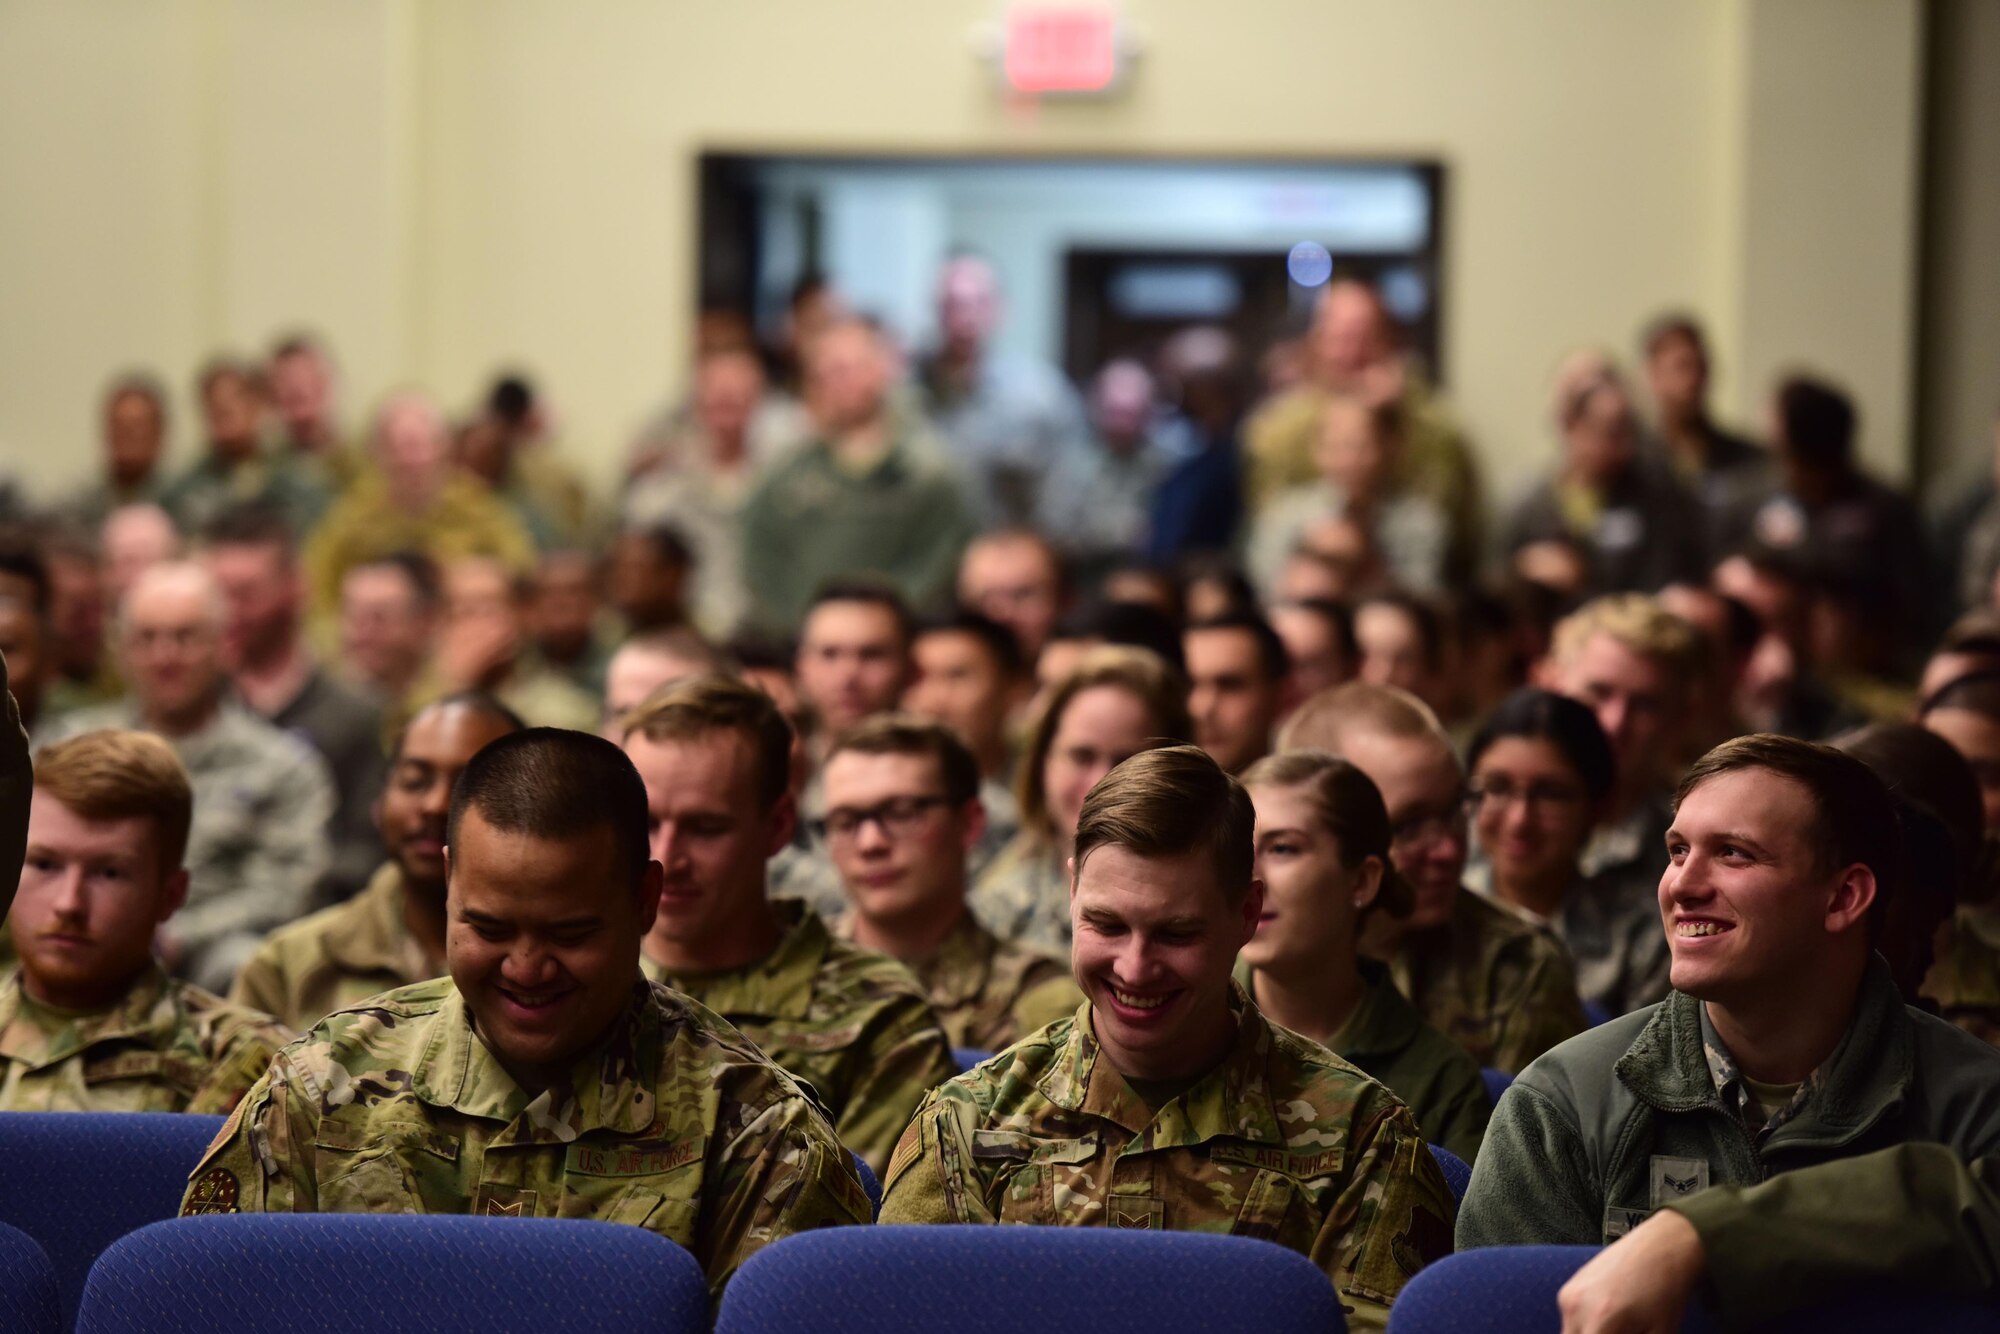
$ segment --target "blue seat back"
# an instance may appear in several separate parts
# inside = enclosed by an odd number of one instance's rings
[[[1452,1193],[1455,1204],[1462,1204],[1471,1176],[1471,1168],[1466,1162],[1444,1147],[1432,1144],[1430,1149]]]
[[[143,1228],[107,1249],[88,1278],[76,1334],[266,1334],[347,1334],[367,1330],[424,1331],[428,1334],[487,1334],[499,1330],[532,1330],[539,1334],[600,1334],[607,1329],[699,1334],[708,1327],[706,1280],[692,1254],[659,1235],[636,1227],[594,1221],[432,1216],[245,1214],[189,1218]]]
[[[15,1334],[57,1334],[62,1328],[57,1282],[53,1264],[39,1244],[21,1230],[0,1223],[0,1329]]]
[[[1609,1008],[1599,1001],[1582,1001],[1582,1008],[1588,1025],[1592,1027],[1602,1025],[1614,1017]]]
[[[1337,1295],[1326,1274],[1302,1256],[1267,1242],[1220,1235],[1093,1228],[939,1225],[825,1229],[787,1237],[753,1256],[732,1279],[721,1304],[716,1334],[765,1334],[773,1330],[809,1329],[818,1334],[930,1334],[1041,1334],[1058,1329],[1108,1329],[1215,1334],[1338,1334],[1346,1328]]]
[[[91,1263],[115,1240],[147,1224],[176,1217],[188,1177],[224,1121],[220,1116],[155,1113],[6,1113],[0,1119],[0,1218],[38,1241],[54,1267],[65,1327],[73,1318]]]
[[[882,1187],[877,1177],[865,1160],[850,1150],[850,1156],[864,1190],[871,1202],[875,1214],[879,1216],[882,1200]]]
[[[1482,1067],[1482,1080],[1490,1100],[1497,1105],[1501,1095],[1513,1082],[1513,1075],[1493,1067]]]
[[[967,1071],[989,1059],[995,1054],[991,1051],[972,1048],[952,1048],[952,1055],[961,1072]]]

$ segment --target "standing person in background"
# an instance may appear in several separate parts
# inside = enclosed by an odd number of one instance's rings
[[[337,606],[343,579],[351,568],[400,552],[421,552],[440,566],[466,556],[489,556],[522,574],[532,566],[534,546],[519,520],[477,482],[461,474],[452,463],[450,442],[443,419],[428,397],[406,390],[387,399],[375,418],[373,466],[356,480],[305,543],[303,558],[315,613],[324,615]]]
[[[857,320],[844,320],[824,331],[809,347],[808,399],[817,427],[816,437],[779,464],[754,491],[743,510],[742,531],[746,578],[756,600],[753,617],[761,627],[783,633],[797,624],[815,589],[828,578],[862,575],[889,579],[911,605],[926,606],[946,594],[971,528],[961,485],[923,422],[897,419],[888,401],[892,361],[877,329]]]
[[[1075,391],[1056,368],[1000,351],[992,345],[1003,316],[998,277],[987,260],[968,253],[947,258],[937,277],[937,346],[917,367],[924,408],[948,442],[954,460],[964,477],[982,527],[1029,525],[1034,521],[1047,480],[1086,446],[1087,430]]]
[[[1157,655],[1138,648],[1110,645],[1089,649],[1051,690],[1034,723],[1022,755],[1017,780],[1021,830],[979,877],[970,902],[981,922],[999,938],[1056,953],[1067,949],[1071,938],[1066,865],[1083,801],[1097,781],[1124,759],[1152,747],[1186,741],[1193,737],[1184,679]]]
[[[1195,326],[1172,335],[1161,348],[1157,361],[1161,386],[1172,409],[1157,428],[1170,463],[1154,497],[1149,542],[1143,554],[1149,566],[1170,569],[1191,558],[1229,552],[1244,518],[1242,459],[1237,437],[1243,404],[1239,350],[1234,336],[1215,326]]]
[[[954,1047],[996,1051],[1072,1012],[1081,997],[1057,958],[999,940],[979,925],[966,906],[968,854],[979,843],[983,816],[978,800],[978,772],[970,751],[944,727],[912,718],[883,714],[835,736],[822,771],[826,814],[818,823],[818,836],[838,869],[849,906],[834,934],[899,960],[915,975]]]
[[[325,511],[331,497],[330,482],[293,458],[267,450],[263,439],[266,404],[258,367],[224,358],[208,364],[199,375],[198,390],[206,439],[203,455],[168,487],[161,501],[183,531],[197,532],[225,510],[240,504],[262,504],[281,510],[299,533],[308,531]]]
[[[519,717],[490,695],[451,695],[419,711],[398,734],[390,757],[389,780],[373,810],[386,853],[359,895],[280,928],[264,939],[237,975],[230,999],[270,1014],[297,1031],[306,1031],[329,1013],[380,992],[443,975],[446,970],[446,823],[453,785],[479,750],[494,740],[525,728]]]
[[[130,373],[115,379],[104,393],[102,413],[103,475],[77,493],[62,507],[67,517],[91,530],[99,529],[112,510],[126,505],[159,502],[165,492],[164,459],[167,443],[168,411],[164,386],[148,374]]]
[[[222,1114],[231,1111],[292,1033],[266,1015],[228,1003],[200,988],[169,979],[150,953],[155,935],[186,899],[190,875],[184,865],[193,798],[186,772],[167,743],[143,733],[104,729],[44,748],[36,755],[32,810],[21,800],[28,822],[25,860],[8,922],[21,959],[13,976],[0,985],[0,1112],[138,1111]]]
[[[1645,376],[1656,413],[1654,427],[1669,465],[1694,497],[1702,513],[1704,548],[1711,560],[1740,548],[1748,537],[1754,512],[1769,499],[1777,482],[1770,454],[1754,443],[1715,424],[1709,405],[1710,361],[1706,338],[1700,325],[1688,314],[1667,314],[1648,326],[1641,339]]]
[[[1491,1110],[1477,1061],[1425,1021],[1396,989],[1385,965],[1357,953],[1364,924],[1373,914],[1406,917],[1414,905],[1414,893],[1390,865],[1390,824],[1378,790],[1359,768],[1321,752],[1291,751],[1261,759],[1242,775],[1256,810],[1256,869],[1266,895],[1255,933],[1240,953],[1236,977],[1269,1020],[1322,1044],[1395,1092],[1408,1106],[1425,1138],[1471,1163]]]
[[[321,669],[303,638],[304,590],[293,533],[277,512],[252,508],[225,512],[207,527],[202,560],[223,594],[229,613],[223,640],[224,660],[239,701],[260,718],[307,741],[324,761],[335,785],[336,804],[328,830],[332,860],[315,893],[321,903],[346,899],[361,888],[382,857],[370,810],[381,792],[385,771],[382,710],[376,701]]]
[[[1391,825],[1391,862],[1414,892],[1415,906],[1406,922],[1376,916],[1363,936],[1364,951],[1385,961],[1398,988],[1430,1023],[1460,1045],[1481,1064],[1512,1073],[1585,1026],[1569,955],[1551,934],[1462,887],[1469,847],[1464,776],[1455,751],[1433,712],[1403,691],[1356,682],[1311,699],[1289,719],[1279,738],[1280,750],[1322,749],[1356,764],[1379,788]]]
[[[781,1065],[812,1086],[832,1114],[841,1141],[881,1173],[898,1136],[925,1092],[955,1072],[947,1041],[916,982],[898,963],[831,937],[821,920],[798,903],[772,902],[766,886],[766,862],[791,840],[797,808],[789,790],[790,729],[768,696],[738,681],[708,676],[677,683],[653,697],[628,720],[625,749],[644,781],[655,857],[666,875],[657,919],[643,944],[644,972],[720,1013]]]
[[[1155,496],[1174,461],[1160,437],[1153,377],[1139,361],[1121,357],[1108,362],[1092,380],[1089,401],[1091,436],[1087,446],[1067,452],[1041,489],[1035,526],[1061,547],[1078,584],[1095,588],[1112,569],[1139,558],[1148,546]]]
[[[132,695],[124,702],[74,712],[62,719],[51,740],[104,728],[139,728],[165,737],[188,772],[196,804],[184,862],[191,876],[185,905],[159,934],[159,954],[169,970],[217,994],[226,992],[237,969],[265,932],[302,914],[328,863],[327,829],[336,797],[323,760],[306,744],[259,719],[231,698],[222,658],[228,610],[215,580],[200,564],[172,562],[154,566],[139,577],[120,608],[115,634]]]
[[[494,379],[481,412],[470,421],[460,439],[459,464],[482,481],[514,512],[542,551],[584,544],[592,539],[593,517],[582,480],[556,454],[550,412],[531,382],[521,373],[508,373]]]
[[[1353,394],[1372,409],[1393,409],[1402,427],[1403,447],[1396,483],[1399,489],[1428,497],[1448,518],[1451,536],[1447,570],[1454,579],[1468,577],[1483,551],[1483,500],[1475,463],[1461,431],[1400,345],[1394,324],[1375,289],[1359,279],[1341,278],[1329,284],[1319,296],[1306,340],[1308,381],[1263,403],[1244,426],[1251,508],[1259,512],[1284,489],[1315,480],[1314,456],[1327,394]]]

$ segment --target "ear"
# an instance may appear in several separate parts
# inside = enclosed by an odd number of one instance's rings
[[[798,820],[797,798],[787,790],[766,814],[767,830],[765,856],[767,860],[775,856],[791,843],[796,832]]]
[[[1545,654],[1534,661],[1529,671],[1529,682],[1542,689],[1562,694],[1557,685],[1558,673],[1551,654]]]
[[[985,834],[987,826],[987,816],[983,803],[976,797],[961,809],[961,818],[964,824],[963,847],[969,854],[978,844]]]
[[[1829,934],[1839,935],[1864,922],[1877,897],[1878,885],[1873,871],[1864,864],[1854,863],[1841,872],[1829,898],[1826,915],[1826,928]]]
[[[1072,900],[1074,899],[1077,883],[1077,866],[1075,857],[1071,856],[1065,860],[1065,869],[1069,884],[1069,893]]]
[[[1239,922],[1240,930],[1239,949],[1242,944],[1247,944],[1254,935],[1262,912],[1266,891],[1265,883],[1261,878],[1253,875],[1242,900]]]
[[[1380,892],[1385,879],[1385,868],[1382,858],[1371,854],[1364,859],[1357,872],[1353,897],[1353,906],[1357,913],[1364,911],[1374,903]]]
[[[664,882],[664,869],[659,861],[649,859],[643,871],[639,888],[638,916],[639,934],[643,936],[649,933],[655,922]]]
[[[188,870],[184,867],[177,870],[165,880],[160,894],[155,921],[156,925],[165,922],[184,905],[189,888],[190,878]]]

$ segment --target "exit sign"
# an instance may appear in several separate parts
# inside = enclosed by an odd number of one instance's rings
[[[1004,22],[1002,69],[1007,86],[1016,92],[1033,95],[1098,93],[1110,89],[1121,71],[1116,8],[1109,5],[1024,5],[1011,7]]]

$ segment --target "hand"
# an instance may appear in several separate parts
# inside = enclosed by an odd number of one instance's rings
[[[1693,1290],[1706,1271],[1706,1256],[1695,1228],[1678,1213],[1659,1211],[1582,1267],[1558,1292],[1558,1304],[1562,1317],[1562,1334],[1676,1334]]]
[[[503,615],[474,614],[455,618],[447,623],[437,650],[437,674],[450,690],[485,689],[504,673],[519,650],[519,626],[511,617]]]

